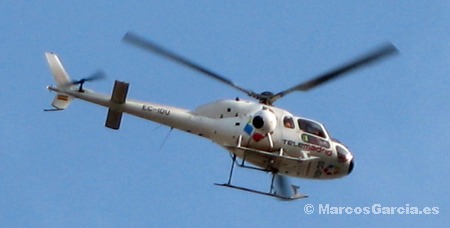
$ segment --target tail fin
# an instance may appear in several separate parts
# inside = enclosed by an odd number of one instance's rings
[[[63,91],[70,88],[71,84],[71,81],[69,76],[65,70],[57,55],[56,54],[47,52],[45,55],[46,57],[55,82],[56,82],[57,88],[61,91]],[[52,105],[55,109],[51,109],[54,110],[62,110],[68,107],[73,99],[73,97],[63,93],[64,92],[58,92],[53,100]]]

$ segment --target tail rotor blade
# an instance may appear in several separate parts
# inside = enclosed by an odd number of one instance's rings
[[[83,84],[81,83],[95,81],[100,80],[106,78],[106,74],[102,71],[100,70],[96,72],[85,78],[79,80],[75,80],[71,82],[72,85]]]
[[[85,81],[95,81],[100,80],[106,78],[106,73],[105,75],[104,71],[100,70],[96,72],[88,77],[85,78]]]

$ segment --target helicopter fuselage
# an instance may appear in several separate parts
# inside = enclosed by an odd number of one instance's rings
[[[279,194],[274,187],[275,178],[279,177],[279,183],[286,183],[283,179],[283,175],[301,178],[316,179],[334,179],[348,175],[354,168],[353,157],[348,148],[338,141],[333,139],[321,123],[293,115],[285,110],[272,106],[279,99],[294,92],[304,92],[322,85],[398,52],[395,46],[388,43],[348,63],[326,72],[302,83],[293,85],[289,88],[276,93],[268,91],[259,93],[238,85],[231,80],[136,34],[128,32],[123,36],[123,41],[179,64],[246,94],[260,102],[253,102],[241,100],[220,100],[199,107],[192,111],[158,104],[127,99],[128,83],[116,81],[111,95],[98,94],[83,88],[85,82],[96,80],[104,77],[102,72],[97,73],[83,79],[72,81],[56,54],[49,52],[45,54],[57,86],[49,86],[48,89],[57,93],[52,103],[53,108],[45,111],[58,111],[66,109],[74,98],[80,99],[109,108],[105,126],[112,129],[120,129],[123,112],[209,139],[229,151],[232,157],[232,162],[229,178],[227,183],[217,185],[275,197],[287,200],[298,199],[308,197],[299,193],[297,186],[292,185],[293,194]],[[272,173],[272,179],[269,192],[265,192],[231,184],[235,164],[243,167]],[[241,159],[240,164],[236,161],[236,157]],[[282,193],[287,188],[281,186]],[[245,165],[245,162],[252,164],[252,166]]]
[[[242,100],[220,100],[199,107],[193,111],[152,103],[126,99],[121,103],[114,102],[111,95],[99,94],[88,90],[80,91],[74,87],[64,89],[56,87],[48,87],[48,89],[72,98],[76,98],[104,106],[115,112],[125,113],[156,122],[170,127],[206,138],[223,147],[240,158],[264,170],[284,175],[302,178],[315,179],[332,179],[345,176],[350,173],[353,167],[352,156],[346,147],[329,136],[323,125],[318,122],[295,116],[283,109],[259,103]]]

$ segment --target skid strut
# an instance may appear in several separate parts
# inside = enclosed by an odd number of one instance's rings
[[[227,184],[227,185],[231,185],[231,182],[233,173],[236,160],[236,154],[233,153],[232,158],[232,164],[230,170],[229,178]]]
[[[266,169],[260,169],[255,167],[247,166],[244,164],[245,160],[245,156],[242,162],[242,164],[237,163],[240,167],[252,169],[260,171],[271,172],[272,174],[270,188],[269,192],[266,192],[234,185],[231,183],[236,162],[236,154],[232,153],[232,162],[229,175],[228,182],[226,183],[221,184],[215,183],[215,185],[220,186],[232,188],[249,192],[270,196],[284,200],[294,200],[303,198],[307,198],[309,196],[303,195],[302,195],[297,191],[299,187],[293,185],[294,194],[291,196],[286,196],[277,194],[274,190],[274,184],[275,176],[278,175],[274,172]]]

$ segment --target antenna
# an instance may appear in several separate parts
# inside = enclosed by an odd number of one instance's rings
[[[162,152],[161,151],[163,147],[167,141],[169,137],[171,132],[172,132],[173,128],[172,126],[170,129],[170,130],[164,139],[161,145],[158,150],[158,152]]]

